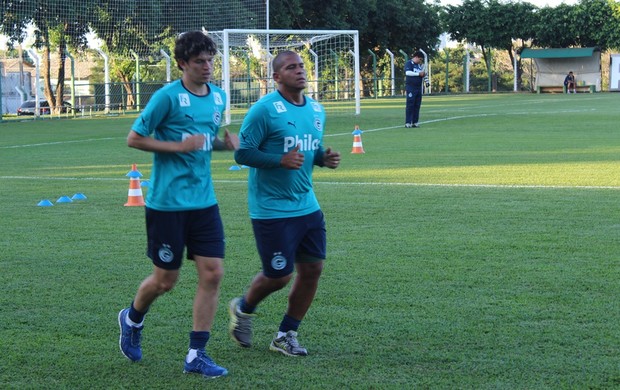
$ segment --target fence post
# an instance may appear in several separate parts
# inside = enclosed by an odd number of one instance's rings
[[[247,80],[246,84],[247,94],[247,100],[246,107],[250,108],[251,104],[252,88],[252,71],[251,66],[252,68],[250,53],[247,51],[245,51],[246,69],[247,70],[246,75]],[[231,93],[232,95],[232,91],[231,89]],[[260,96],[260,91],[259,93]],[[259,89],[260,90],[260,86]]]
[[[110,82],[109,65],[109,61],[108,57],[102,50],[97,48],[96,51],[103,57],[104,61],[104,78],[105,100],[105,104],[104,113],[108,114],[110,109]]]
[[[427,94],[431,94],[432,90],[432,84],[430,81],[432,81],[431,74],[431,64],[428,60],[428,56],[426,52],[424,50],[420,49],[418,50],[423,53],[424,57],[424,62],[426,69],[425,79],[429,80],[429,86],[427,93]]]
[[[393,52],[392,52],[388,49],[386,49],[386,51],[390,57],[391,61],[391,96],[395,96],[395,73],[394,56]]]
[[[3,64],[4,63],[0,62],[0,122],[2,122],[3,118],[3,112],[4,102],[2,98],[2,90],[3,70]]]
[[[491,48],[488,48],[487,64],[488,82],[488,92],[492,92],[492,68],[491,70],[492,63],[492,59],[491,57],[492,53]]]
[[[135,92],[136,97],[135,101],[136,105],[136,110],[140,112],[140,105],[141,107],[140,100],[140,70],[139,57],[137,53],[136,54],[133,50],[129,50],[134,57],[136,61],[135,80],[136,85]]]
[[[339,73],[338,55],[331,49],[329,49],[332,55],[332,56],[335,60],[335,71],[334,78],[335,82],[334,99],[337,100],[339,99],[339,78],[338,71]]]
[[[445,83],[445,92],[448,93],[449,93],[449,49],[446,47],[444,50],[446,54],[446,64]]]
[[[513,52],[513,62],[514,74],[514,78],[513,91],[516,92],[518,91],[518,84],[517,80],[518,80],[517,56],[517,52],[515,49]]]
[[[41,117],[40,116],[40,59],[37,53],[32,49],[28,49],[27,52],[32,59],[35,63],[35,69],[36,74],[35,85],[35,118]]]
[[[377,70],[377,61],[376,54],[372,51],[369,49],[367,49],[373,59],[373,82],[374,96],[376,100],[378,97],[378,91]]]
[[[160,49],[160,52],[164,58],[166,62],[166,81],[169,83],[171,80],[171,59],[169,55],[162,49]]]
[[[75,108],[75,63],[74,58],[67,49],[65,52],[66,56],[70,59],[71,77],[71,96],[72,116],[75,116],[76,111]],[[64,104],[64,101],[60,101],[61,109]]]

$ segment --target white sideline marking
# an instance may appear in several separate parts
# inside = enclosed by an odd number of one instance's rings
[[[14,145],[4,146],[0,146],[0,150],[1,149],[24,148],[29,147],[46,146],[53,145],[60,145],[72,143],[92,142],[95,141],[108,140],[121,139],[125,137],[107,137],[105,138],[87,139],[83,140],[61,141],[41,143],[34,144]]]
[[[466,188],[487,188],[510,189],[596,189],[594,190],[603,189],[620,190],[620,186],[589,186],[549,185],[522,185],[516,184],[512,185],[508,184],[474,184],[454,183],[450,184],[444,183],[429,183],[379,182],[343,182],[321,181],[314,181],[314,184],[327,185],[350,186],[390,186],[413,187],[443,187]],[[55,177],[33,176],[0,176],[0,180],[8,179],[27,180],[39,180],[96,181],[127,181],[127,178],[107,178],[85,177]],[[246,184],[248,180],[212,180],[216,183]]]
[[[584,109],[582,110],[561,110],[542,112],[533,112],[529,111],[525,112],[497,113],[479,114],[463,115],[441,118],[424,121],[420,121],[420,124],[424,124],[440,122],[454,120],[474,118],[487,117],[503,115],[521,115],[528,114],[526,115],[540,114],[538,115],[554,114],[564,112],[568,113],[596,111],[596,109]],[[404,128],[404,125],[393,126],[367,130],[362,129],[363,133],[381,131]],[[324,137],[343,136],[350,136],[352,132],[345,132],[347,133],[325,134]],[[439,111],[429,111],[430,112],[436,113]],[[463,112],[466,109],[462,109]]]

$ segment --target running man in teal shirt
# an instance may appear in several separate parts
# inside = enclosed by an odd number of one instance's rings
[[[335,169],[340,164],[340,153],[322,147],[322,141],[325,125],[325,110],[320,104],[304,94],[307,83],[305,65],[297,52],[285,51],[278,54],[273,61],[273,77],[278,86],[276,91],[263,97],[250,109],[243,122],[240,132],[240,147],[235,153],[235,158],[238,163],[250,166],[248,185],[248,205],[257,247],[262,263],[262,271],[256,275],[245,295],[230,301],[229,312],[231,317],[230,332],[234,340],[243,347],[251,347],[253,313],[260,302],[272,293],[285,287],[293,277],[293,271],[298,271],[289,294],[287,309],[269,349],[290,356],[304,356],[308,354],[307,350],[298,344],[297,331],[314,298],[326,255],[326,233],[324,217],[313,190],[312,173],[315,165]]]
[[[183,72],[182,78],[158,90],[133,125],[127,139],[130,147],[153,153],[153,165],[150,188],[146,200],[147,253],[154,265],[153,273],[143,280],[130,306],[120,311],[118,317],[120,332],[119,345],[124,356],[133,361],[142,360],[141,337],[144,318],[151,304],[159,297],[173,288],[177,282],[184,252],[187,249],[187,258],[194,261],[198,276],[198,284],[193,306],[193,327],[189,337],[189,350],[184,361],[184,373],[195,373],[208,377],[225,376],[228,370],[217,365],[205,352],[218,302],[219,287],[223,273],[224,232],[211,177],[211,151],[224,149],[235,150],[239,144],[238,137],[225,131],[224,141],[217,137],[225,108],[226,97],[224,91],[209,82],[217,49],[213,40],[201,31],[181,33],[175,44],[175,58],[178,66]]]

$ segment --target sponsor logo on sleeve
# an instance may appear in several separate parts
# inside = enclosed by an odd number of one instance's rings
[[[215,92],[213,96],[214,98],[215,104],[219,105],[223,105],[224,104],[223,101],[221,94],[219,92]]]
[[[277,101],[273,103],[273,104],[275,108],[278,113],[283,113],[287,111],[287,110],[283,102],[281,101]]]
[[[183,107],[190,107],[191,105],[189,95],[186,93],[180,93],[178,96],[180,106]]]

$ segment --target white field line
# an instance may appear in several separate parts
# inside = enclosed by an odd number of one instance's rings
[[[416,187],[453,187],[490,188],[501,188],[512,189],[516,188],[563,189],[605,189],[620,190],[620,186],[579,186],[535,185],[506,185],[484,184],[452,184],[430,183],[396,183],[392,182],[388,183],[374,182],[325,182],[315,181],[315,184],[363,186],[393,186]],[[126,178],[104,178],[82,177],[55,177],[33,176],[0,176],[0,179],[7,180],[13,179],[34,180],[73,180],[78,181],[82,180],[103,181],[126,181]],[[509,114],[514,115],[522,115],[526,112],[515,112],[509,113],[476,114],[455,116],[425,121],[421,121],[422,124],[454,120],[503,115]],[[0,149],[54,145],[72,143],[119,139],[123,137],[110,137],[105,138],[69,141],[64,141],[34,144],[7,146],[0,147]],[[395,126],[365,130],[362,132],[372,132],[383,131],[401,128],[402,126]],[[214,182],[223,183],[246,183],[246,180],[214,180]],[[350,132],[344,133],[326,134],[325,137],[334,136],[350,136]],[[558,113],[558,110],[551,112],[541,112],[539,114]],[[575,113],[575,110],[567,110],[567,112]],[[591,110],[581,110],[584,111],[593,111]]]
[[[566,110],[544,111],[539,112],[523,111],[507,113],[488,113],[453,116],[424,121],[420,121],[420,124],[425,124],[432,123],[455,120],[475,118],[496,116],[505,115],[518,115],[520,116],[525,114],[529,115],[536,114],[540,114],[544,115],[561,113],[563,112],[567,113],[586,112],[597,111],[594,109],[572,110],[568,109]],[[393,126],[366,130],[362,130],[363,133],[390,130],[403,128],[403,125]],[[348,132],[344,133],[326,134],[323,137],[346,136],[350,136],[352,132]],[[426,113],[440,113],[444,111],[430,111]],[[468,110],[465,107],[462,111]],[[451,110],[449,111],[453,112],[456,110]]]
[[[321,181],[314,181],[314,184],[320,185],[341,186],[384,186],[407,187],[443,187],[466,188],[486,188],[509,189],[575,189],[598,190],[603,189],[620,190],[620,186],[580,186],[558,185],[512,185],[490,184],[469,184],[455,183],[451,184],[445,183],[417,183],[395,182],[343,182]],[[33,176],[0,176],[0,180],[36,180],[95,181],[125,181],[130,180],[127,178],[108,178],[86,177],[55,177]],[[212,180],[216,183],[246,184],[248,180]]]
[[[112,140],[121,139],[125,137],[107,137],[105,138],[86,139],[82,140],[62,141],[32,144],[14,145],[4,146],[0,146],[0,149],[6,149],[23,148],[43,146],[58,145],[77,143],[90,142],[106,140]]]

